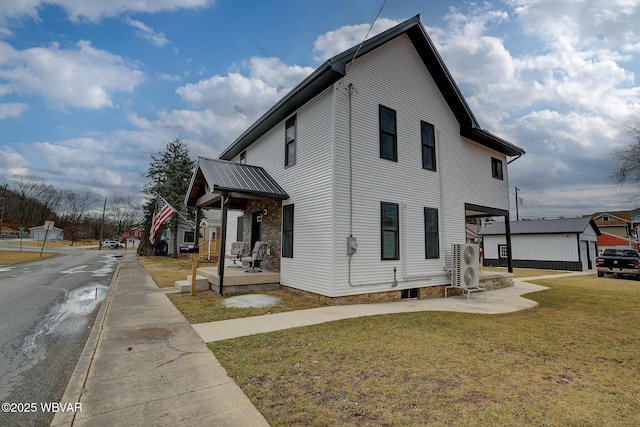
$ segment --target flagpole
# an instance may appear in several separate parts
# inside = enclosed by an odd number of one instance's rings
[[[160,198],[168,205],[172,208],[173,208],[176,213],[185,221],[191,225],[195,230],[196,226],[192,221],[188,219],[184,216],[176,209],[165,199],[158,193],[156,192],[154,192],[155,195]]]

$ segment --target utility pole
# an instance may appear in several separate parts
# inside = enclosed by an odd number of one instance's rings
[[[516,221],[519,221],[519,198],[518,194],[519,190],[517,187],[513,187],[515,188],[516,208]]]
[[[103,233],[105,217],[106,205],[107,198],[105,197],[103,209],[101,227],[100,231],[99,244],[99,249],[100,251],[102,247],[103,237]]]
[[[6,199],[6,189],[7,187],[6,184],[4,188],[0,188],[0,204],[1,202],[0,211],[0,238],[4,238],[3,229],[3,218],[5,209]]]

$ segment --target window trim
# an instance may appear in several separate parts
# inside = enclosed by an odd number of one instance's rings
[[[247,164],[246,155],[246,150],[245,150],[241,152],[239,158],[239,163],[242,164]]]
[[[195,231],[193,230],[183,230],[183,243],[195,243]],[[191,240],[187,240],[187,238],[186,238],[188,233],[194,236],[193,237]]]
[[[395,203],[387,202],[381,202],[380,215],[381,244],[381,260],[399,260],[400,258],[399,244],[400,226],[399,208],[399,204]],[[395,257],[385,257],[384,246],[385,248],[385,233],[390,231],[394,233]],[[391,206],[395,208],[395,229],[386,229],[384,223],[384,211],[386,206]]]
[[[425,259],[440,259],[440,248],[439,225],[439,213],[437,208],[424,207],[424,219],[425,241]],[[427,225],[427,213],[435,213],[435,230],[428,230]],[[435,235],[436,239],[436,244],[430,253],[429,240],[428,236]],[[432,251],[435,250],[435,253]]]
[[[421,120],[421,136],[422,158],[422,168],[428,170],[435,171],[437,170],[436,153],[436,149],[435,126],[432,124]],[[425,148],[431,151],[432,166],[425,166]],[[432,139],[429,144],[425,144],[425,128],[430,128],[431,132]]]
[[[504,174],[503,161],[499,159],[492,157],[491,160],[492,177],[500,180],[504,180]],[[497,168],[499,164],[499,171]]]
[[[296,164],[297,150],[297,115],[293,115],[285,121],[285,161],[284,166],[288,167],[292,166]],[[290,158],[289,153],[289,146],[293,144],[293,159]],[[289,131],[293,127],[293,138],[289,141]]]
[[[379,152],[380,158],[396,162],[398,161],[397,140],[397,111],[390,108],[379,104]],[[388,135],[392,136],[393,152],[392,158],[383,155],[383,137]],[[393,113],[393,124],[394,128],[393,133],[388,132],[383,129],[383,112]]]
[[[284,206],[283,205],[282,222],[282,245],[281,256],[284,258],[293,258],[294,254],[294,204],[289,204]],[[290,214],[290,225],[287,224],[287,218]],[[287,241],[289,245],[288,247],[285,247],[285,241]]]

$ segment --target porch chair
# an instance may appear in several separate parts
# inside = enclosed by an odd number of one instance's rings
[[[254,248],[250,256],[244,257],[242,258],[242,262],[248,262],[250,266],[250,269],[245,271],[254,273],[257,272],[263,272],[259,268],[260,263],[264,258],[266,254],[267,244],[261,241],[256,241]]]
[[[238,264],[238,261],[241,261],[241,258],[247,254],[248,250],[248,242],[234,242],[231,244],[230,255],[224,257],[228,259],[232,259],[233,263],[230,267],[235,267],[240,268],[243,266]]]

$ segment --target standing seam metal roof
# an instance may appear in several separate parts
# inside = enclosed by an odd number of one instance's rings
[[[259,197],[265,197],[286,200],[289,196],[267,172],[261,167],[229,162],[229,161],[199,157],[195,172],[192,179],[186,198],[187,205],[191,205],[190,201],[195,203],[195,199],[204,194],[196,195],[192,194],[194,190],[194,185],[200,171],[208,185],[211,193],[224,192],[235,193]]]
[[[569,233],[581,233],[585,231],[590,224],[598,235],[601,234],[599,229],[591,217],[582,217],[580,218],[559,219],[547,220],[534,220],[510,221],[510,227],[511,235],[522,234],[546,234]],[[481,232],[482,235],[501,235],[505,234],[505,226],[504,222],[499,222],[491,225]]]

